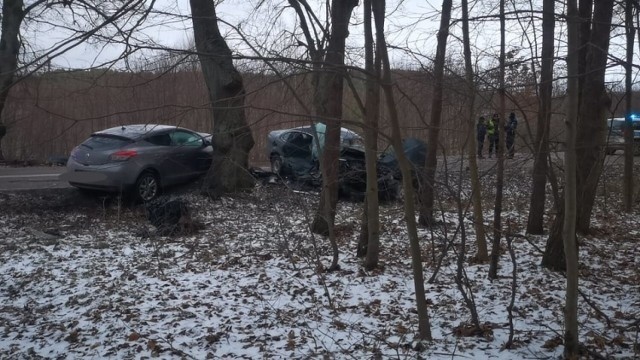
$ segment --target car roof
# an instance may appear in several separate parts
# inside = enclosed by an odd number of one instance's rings
[[[611,118],[607,120],[610,122],[625,122],[626,120],[626,118],[622,117],[617,117],[615,118]],[[640,119],[638,118],[633,118],[632,116],[632,122],[640,122]]]
[[[107,135],[118,136],[127,138],[132,139],[136,139],[148,134],[159,133],[164,131],[175,130],[177,129],[191,131],[191,130],[186,129],[171,125],[147,124],[134,124],[130,125],[124,125],[103,130],[95,132],[91,135]]]
[[[288,129],[275,130],[271,132],[271,136],[279,136],[284,133],[293,131],[297,131],[302,132],[313,135],[313,131],[311,126],[301,126],[297,127]],[[341,136],[342,140],[358,139],[362,137],[356,132],[346,128],[342,127],[341,130]]]

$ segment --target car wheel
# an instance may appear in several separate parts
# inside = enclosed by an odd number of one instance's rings
[[[271,170],[274,174],[279,175],[281,175],[282,169],[282,160],[280,156],[278,155],[273,155],[271,158]]]
[[[160,182],[158,177],[154,172],[146,171],[140,175],[136,182],[134,190],[136,199],[146,202],[151,201],[159,195],[160,191]]]

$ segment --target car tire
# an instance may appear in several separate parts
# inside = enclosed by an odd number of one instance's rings
[[[276,175],[281,175],[282,171],[282,163],[283,165],[282,158],[278,155],[272,155],[270,160],[271,162],[271,171]]]
[[[159,196],[161,190],[159,177],[152,171],[145,171],[139,176],[133,189],[134,193],[134,198],[139,201],[143,202],[147,202],[152,200]]]

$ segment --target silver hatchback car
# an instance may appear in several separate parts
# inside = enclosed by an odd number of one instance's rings
[[[73,149],[67,163],[67,171],[62,177],[72,185],[79,188],[132,194],[138,200],[149,201],[157,197],[163,187],[186,182],[206,172],[211,164],[213,148],[206,135],[175,126],[143,124],[145,125],[127,125],[108,129],[94,133],[85,141]]]

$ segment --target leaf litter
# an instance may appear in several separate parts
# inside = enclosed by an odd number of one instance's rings
[[[48,193],[24,192],[0,194],[0,357],[13,359],[50,358],[116,358],[133,359],[162,358],[289,359],[326,358],[533,359],[556,358],[562,354],[564,276],[539,267],[546,237],[525,235],[526,214],[517,210],[522,197],[516,183],[508,187],[504,217],[510,219],[517,264],[517,291],[514,309],[514,347],[503,349],[509,335],[507,308],[510,300],[512,264],[505,247],[501,253],[499,278],[492,282],[487,279],[488,265],[472,261],[475,246],[471,219],[467,215],[467,283],[474,295],[482,332],[470,328],[470,314],[455,283],[456,256],[451,248],[444,257],[438,274],[426,287],[433,342],[417,342],[417,317],[408,243],[400,202],[382,204],[381,268],[365,272],[355,254],[362,203],[340,202],[337,216],[341,270],[320,273],[317,261],[330,264],[330,246],[326,239],[310,234],[307,225],[317,202],[317,194],[291,191],[279,186],[259,186],[250,194],[240,194],[214,201],[192,194],[182,195],[204,228],[197,233],[167,237],[153,235],[142,210],[83,196],[71,189]],[[640,243],[638,210],[631,214],[598,210],[594,216],[596,235],[580,238],[580,339],[588,355],[625,359],[640,357],[638,341],[640,310]],[[442,212],[443,223],[433,230],[420,229],[425,279],[432,277],[438,258],[459,227],[454,207]]]

